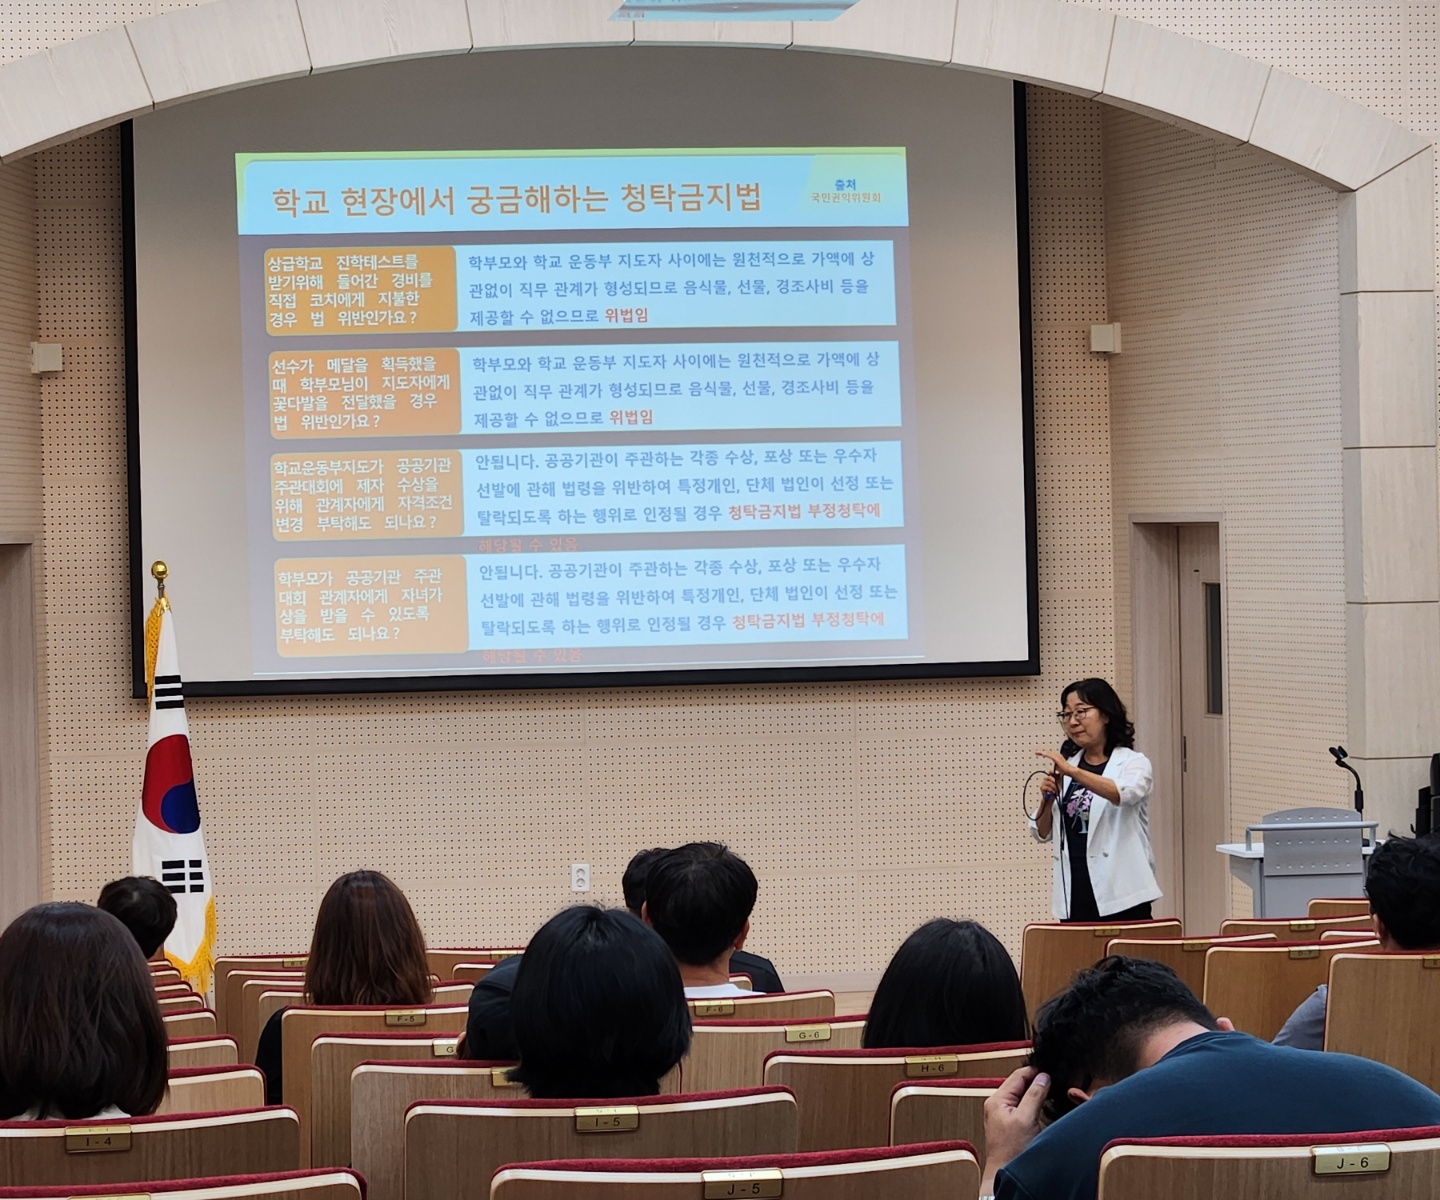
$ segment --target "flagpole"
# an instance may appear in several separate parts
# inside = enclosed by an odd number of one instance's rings
[[[163,607],[168,608],[169,604],[166,594],[166,581],[168,577],[168,565],[162,560],[157,560],[151,566],[150,573],[157,583],[158,595],[158,601]]]

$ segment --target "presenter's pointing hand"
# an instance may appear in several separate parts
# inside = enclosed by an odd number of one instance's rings
[[[1069,774],[1070,764],[1060,753],[1052,749],[1044,748],[1038,748],[1035,752],[1036,756],[1046,759],[1052,764],[1055,773],[1059,775]]]

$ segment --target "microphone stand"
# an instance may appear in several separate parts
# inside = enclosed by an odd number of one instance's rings
[[[1328,749],[1334,758],[1336,765],[1348,771],[1355,780],[1354,797],[1354,806],[1358,814],[1364,815],[1364,796],[1362,784],[1358,773],[1346,760],[1348,756],[1343,747],[1332,747]]]

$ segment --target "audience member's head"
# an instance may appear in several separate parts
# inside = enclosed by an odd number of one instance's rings
[[[660,1080],[689,1049],[691,1027],[679,971],[670,951],[655,933],[623,911],[577,905],[548,921],[529,941],[516,976],[511,1009],[521,1065],[510,1073],[535,1098],[607,1098],[658,1094]]]
[[[1154,1037],[1175,1027],[1193,1027],[1192,1033],[1231,1027],[1217,1020],[1169,966],[1149,960],[1111,956],[1076,974],[1068,988],[1042,1005],[1037,1014],[1030,1065],[1052,1079],[1043,1114],[1053,1121],[1098,1089],[1122,1081],[1155,1061],[1150,1056]]]
[[[132,1116],[152,1114],[163,1098],[167,1081],[167,1039],[150,972],[132,934],[111,914],[77,903],[50,903],[28,909],[0,933],[0,1119],[31,1117],[82,1120],[112,1109]]]
[[[894,955],[877,987],[865,1026],[862,1045],[867,1048],[929,1047],[1022,1041],[1030,1036],[1026,1005],[1014,963],[1005,947],[979,923],[939,918],[926,923],[909,936]]]
[[[757,879],[746,863],[720,843],[701,842],[688,844],[665,853],[652,864],[646,879],[644,916],[683,966],[724,968],[732,950],[742,947],[758,891]]]
[[[177,909],[174,897],[164,885],[150,877],[125,877],[108,883],[102,890],[97,903],[98,907],[116,917],[133,935],[146,959],[152,958],[172,931],[176,921]]]
[[[646,883],[650,869],[657,860],[670,852],[664,848],[653,848],[638,852],[629,862],[622,877],[622,889],[626,908],[639,917],[647,896]]]
[[[306,967],[305,991],[311,1002],[318,1005],[425,1004],[433,997],[423,936],[409,902],[397,886],[382,873],[362,869],[338,878],[326,892],[318,912]]]
[[[1412,838],[1393,836],[1376,847],[1370,860],[1366,888],[1377,932],[1385,949],[1418,951],[1440,948],[1440,835]]]

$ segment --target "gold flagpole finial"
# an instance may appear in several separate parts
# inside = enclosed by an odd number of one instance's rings
[[[168,565],[162,560],[157,560],[152,564],[150,572],[157,583],[158,591],[158,597],[161,603],[168,605],[165,592],[168,575]]]

